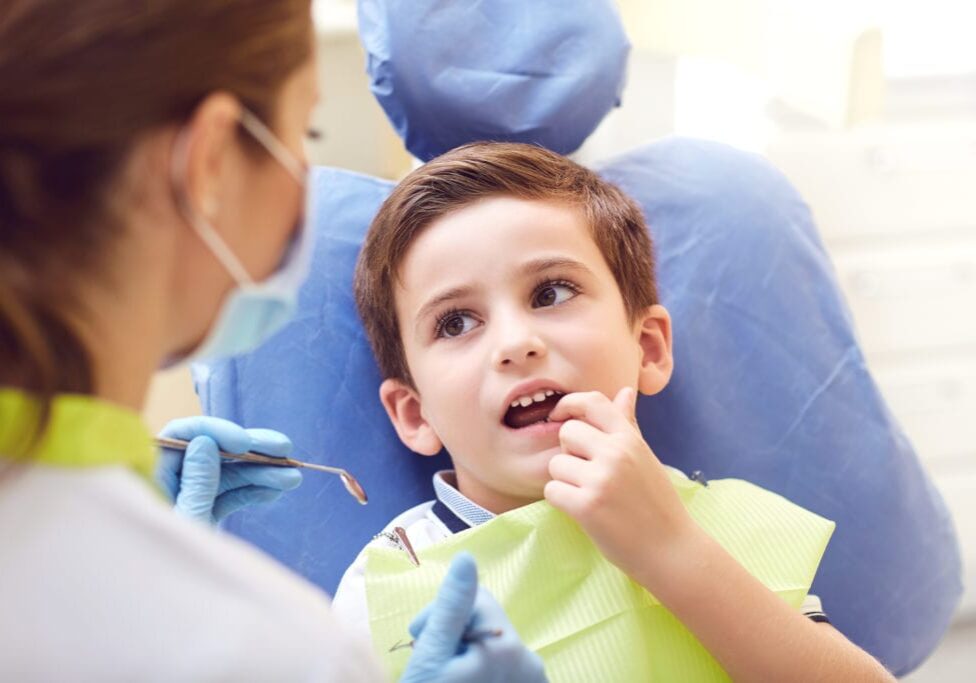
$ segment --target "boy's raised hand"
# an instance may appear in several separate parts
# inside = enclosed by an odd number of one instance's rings
[[[829,680],[894,681],[878,663],[828,626],[810,621],[758,581],[695,523],[683,506],[665,470],[641,436],[634,415],[636,395],[632,388],[623,388],[612,401],[598,392],[568,394],[562,398],[548,418],[553,421],[564,421],[559,434],[563,452],[554,456],[548,465],[552,479],[545,486],[545,499],[577,520],[607,558],[654,594],[713,654],[733,680]]]
[[[550,480],[545,486],[545,497],[551,504],[574,518],[594,541],[608,559],[647,587],[664,578],[662,563],[669,552],[698,531],[698,527],[687,513],[661,464],[641,435],[635,417],[636,391],[625,386],[612,401],[600,392],[572,393],[562,398],[548,418],[552,421],[564,421],[558,436],[563,450],[549,461]]]

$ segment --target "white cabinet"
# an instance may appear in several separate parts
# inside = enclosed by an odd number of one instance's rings
[[[891,125],[850,131],[785,134],[768,148],[768,156],[793,182],[810,205],[854,317],[860,342],[881,390],[940,489],[954,517],[963,552],[967,590],[960,613],[976,614],[976,125],[976,121],[933,124]]]
[[[817,133],[792,133],[779,138],[769,147],[769,156],[795,183],[814,210],[822,235],[831,244],[874,238],[883,244],[898,236],[912,237],[957,230],[976,232],[976,123],[970,123],[909,124]]]
[[[914,357],[918,354],[968,347],[976,348],[976,309],[971,316],[965,312],[976,308],[976,214],[972,233],[925,238],[881,237],[858,243],[827,242],[840,282],[857,322],[859,337],[867,354],[875,360],[895,355]]]
[[[927,468],[938,477],[973,471],[974,450],[976,450],[976,357],[947,353],[925,355],[913,361],[874,363],[874,375],[882,389],[890,407],[911,439]]]

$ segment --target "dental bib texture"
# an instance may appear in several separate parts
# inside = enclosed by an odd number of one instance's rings
[[[643,207],[656,248],[660,293],[674,320],[676,374],[663,394],[638,401],[638,416],[645,438],[662,461],[689,473],[700,469],[707,478],[744,478],[838,524],[813,585],[834,625],[899,675],[912,670],[935,648],[961,595],[959,552],[952,522],[940,497],[878,391],[858,345],[852,321],[807,206],[787,181],[763,159],[719,144],[668,137],[604,162],[598,170],[633,196]],[[351,284],[354,264],[366,229],[393,183],[346,171],[318,167],[310,179],[310,228],[317,232],[311,275],[300,293],[297,317],[255,353],[194,367],[203,410],[250,427],[278,428],[294,440],[296,458],[348,468],[362,483],[371,501],[363,508],[347,495],[337,478],[307,472],[304,484],[271,506],[249,509],[232,516],[225,525],[331,592],[360,549],[398,513],[433,496],[430,478],[435,470],[451,467],[447,457],[421,458],[401,446],[378,399],[379,375],[354,307]],[[571,45],[590,45],[617,14],[579,23],[580,13],[611,12],[610,3],[581,0],[498,1],[491,4],[493,23],[521,18],[524,4],[546,9],[549,19],[587,34]],[[441,126],[461,126],[431,107],[421,115],[404,105],[414,137],[430,140],[430,151],[442,151]],[[417,12],[414,21],[386,23],[386,30],[408,46],[413,38],[400,28],[423,26],[422,11],[435,12],[433,2],[389,2],[383,11]],[[410,63],[412,88],[431,86],[442,69],[397,50],[392,57],[402,72]],[[413,40],[420,52],[469,30],[467,13],[451,12],[455,27],[438,22],[439,32]],[[552,109],[551,129],[576,129],[575,113],[569,106]],[[504,120],[517,121],[540,109],[513,100]],[[465,55],[464,68],[496,58],[488,48]],[[573,95],[586,110],[591,93],[581,85]],[[531,36],[513,33],[527,52],[534,45]],[[398,99],[399,81],[393,80],[387,99]]]
[[[407,627],[414,615],[432,599],[453,555],[462,549],[472,553],[478,562],[480,580],[503,605],[521,640],[544,659],[548,679],[554,683],[605,681],[728,681],[728,676],[687,629],[649,593],[604,558],[575,522],[543,501],[513,511],[419,551],[420,567],[414,566],[402,551],[375,546],[367,551],[366,586],[374,646],[395,680],[409,659],[410,649],[388,650],[400,640],[409,639]],[[778,496],[739,480],[714,480],[706,487],[672,472],[672,481],[693,518],[763,583],[793,607],[798,607],[806,596],[834,526],[832,522],[808,512]],[[634,543],[642,543],[639,529],[633,529]]]

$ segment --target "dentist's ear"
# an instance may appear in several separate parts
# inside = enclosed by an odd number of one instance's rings
[[[664,389],[670,380],[673,370],[672,337],[671,319],[666,309],[660,305],[654,305],[647,308],[638,318],[635,323],[635,332],[641,351],[641,363],[638,382],[638,390],[645,395],[656,394]]]
[[[438,454],[442,448],[441,441],[423,415],[419,394],[403,381],[396,379],[387,379],[381,385],[379,391],[381,401],[400,439],[408,448],[421,455],[432,456]]]
[[[236,97],[224,92],[217,92],[209,95],[197,106],[181,133],[187,137],[181,144],[186,148],[177,152],[183,157],[172,162],[179,166],[178,171],[182,187],[192,207],[210,219],[214,218],[215,208],[220,199],[222,189],[220,185],[227,173],[229,157],[236,143],[241,106]]]

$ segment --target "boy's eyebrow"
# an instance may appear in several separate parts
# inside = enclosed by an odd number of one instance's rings
[[[472,293],[473,287],[465,285],[451,288],[440,293],[428,300],[419,308],[415,318],[418,324],[432,311],[447,301],[464,297]]]
[[[519,271],[524,274],[540,272],[556,268],[572,270],[587,274],[592,274],[592,271],[583,263],[574,259],[563,257],[545,257],[536,259],[527,262],[520,267]]]

